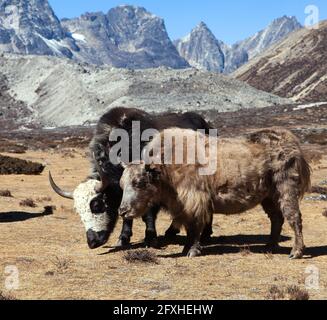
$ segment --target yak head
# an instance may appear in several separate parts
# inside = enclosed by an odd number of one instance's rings
[[[110,204],[110,197],[105,193],[98,193],[100,181],[96,180],[89,180],[81,184],[72,192],[68,192],[61,189],[54,181],[50,172],[49,175],[49,180],[52,187],[55,192],[62,197],[70,199],[74,201],[74,207],[80,216],[85,228],[87,240],[90,249],[95,249],[104,245],[108,240],[114,228],[118,218],[118,214],[117,210],[112,210]]]
[[[156,204],[159,193],[159,187],[161,171],[153,165],[148,165],[143,162],[133,163],[124,166],[125,170],[121,179],[120,184],[123,191],[123,197],[119,211],[119,214],[126,219],[131,219],[140,217],[152,207]]]

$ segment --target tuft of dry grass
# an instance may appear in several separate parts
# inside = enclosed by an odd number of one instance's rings
[[[308,291],[300,288],[297,286],[289,286],[286,290],[287,293],[289,297],[289,300],[309,300],[310,298]]]
[[[274,285],[269,288],[267,296],[266,295],[267,300],[283,300],[285,297],[284,290],[275,285]]]
[[[20,206],[25,207],[36,208],[37,206],[34,200],[30,198],[26,198],[28,199],[22,200],[19,204]]]
[[[134,251],[129,251],[124,255],[124,259],[130,263],[147,263],[158,264],[158,259],[155,253],[152,252],[148,250],[136,250]]]
[[[14,296],[4,293],[5,292],[0,291],[0,301],[10,301],[17,300]]]
[[[308,291],[300,288],[301,287],[295,286],[289,286],[286,288],[281,288],[275,285],[274,285],[269,288],[268,293],[266,297],[269,300],[309,300],[310,297]]]
[[[46,202],[51,202],[52,200],[52,198],[48,196],[44,196],[46,197],[38,197],[36,200],[36,201],[41,203]]]
[[[251,251],[249,246],[242,246],[240,249],[240,253],[243,257],[247,256],[251,254]]]
[[[72,263],[72,260],[67,258],[61,258],[57,256],[55,256],[55,257],[52,261],[51,259],[52,264],[56,267],[58,273],[63,273],[69,268]]]
[[[9,190],[0,190],[0,196],[3,197],[7,197],[11,198],[13,197],[11,191]]]

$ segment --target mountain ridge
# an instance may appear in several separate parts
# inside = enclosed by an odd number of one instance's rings
[[[327,20],[319,23],[318,28],[310,30],[306,28],[300,29],[258,56],[248,63],[233,73],[234,77],[248,83],[256,88],[298,101],[311,102],[327,101],[327,67],[326,63],[327,59]]]
[[[279,42],[293,32],[301,28],[301,24],[293,17],[283,16],[274,20],[264,29],[258,32],[254,35],[244,40],[238,42],[232,45],[227,45],[222,41],[217,39],[207,25],[201,28],[197,27],[192,30],[190,34],[174,42],[181,56],[193,67],[208,71],[220,72],[228,74],[231,73],[252,59],[257,55],[268,49],[272,45]],[[212,48],[212,52],[222,51],[222,56],[216,57],[214,61],[214,56],[207,53],[205,49]],[[214,67],[218,62],[220,68]],[[199,30],[202,30],[199,36]],[[220,64],[223,60],[223,65]]]

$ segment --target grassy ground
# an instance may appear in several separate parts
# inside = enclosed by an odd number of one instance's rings
[[[50,188],[47,179],[49,167],[60,185],[66,188],[72,188],[85,178],[88,171],[88,164],[84,150],[80,149],[74,152],[29,152],[19,157],[29,160],[40,161],[48,166],[41,176],[1,176],[1,190],[9,190],[13,197],[0,197],[0,291],[4,297],[8,296],[21,299],[266,299],[270,291],[285,290],[290,286],[296,286],[304,290],[308,267],[314,266],[320,270],[320,290],[308,290],[311,299],[327,299],[327,218],[321,214],[327,206],[326,202],[303,201],[304,233],[307,249],[305,259],[291,262],[288,258],[294,235],[285,223],[281,252],[275,255],[262,253],[262,250],[270,230],[270,221],[259,207],[245,214],[231,217],[215,216],[213,243],[204,250],[204,256],[190,260],[180,255],[182,248],[181,244],[170,245],[154,252],[158,258],[157,264],[132,263],[125,260],[126,251],[114,252],[111,247],[117,240],[120,229],[120,223],[107,246],[94,251],[88,250],[84,230],[78,215],[74,213],[71,201],[63,199],[54,194]],[[7,277],[5,271],[7,266],[17,266],[19,273],[19,289],[9,292],[5,287]],[[314,170],[313,180],[314,184],[327,179],[327,156],[313,166]],[[144,225],[140,220],[135,223],[133,242],[134,248],[138,248],[144,236]],[[158,220],[158,232],[162,235],[170,223],[170,217],[162,214]],[[44,207],[49,205],[57,207],[53,215],[43,216]],[[37,206],[33,208],[20,205],[26,198],[31,198]],[[184,232],[179,241],[184,241]]]

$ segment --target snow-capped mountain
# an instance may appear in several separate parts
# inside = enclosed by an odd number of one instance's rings
[[[302,28],[301,24],[297,21],[295,17],[290,17],[284,16],[273,21],[268,27],[247,39],[230,46],[215,38],[214,34],[208,28],[203,22],[189,33],[190,34],[183,38],[174,42],[181,56],[185,58],[192,66],[197,68],[215,72],[231,73],[253,58],[267,49],[274,44],[280,41],[294,31]]]
[[[296,30],[302,28],[302,26],[295,17],[282,16],[283,17],[276,19],[271,23],[265,29],[246,39],[235,44],[235,48],[238,50],[245,50],[249,54],[249,59],[253,58],[264,51],[272,45],[275,44],[283,39],[288,35]]]
[[[47,0],[0,0],[0,52],[24,54],[49,55],[70,58],[77,61],[98,64],[108,64],[116,67],[137,68],[150,68],[164,66],[175,68],[184,68],[190,65],[179,55],[168,35],[163,20],[142,8],[131,6],[121,6],[111,9],[107,14],[101,13],[88,13],[78,18],[69,20],[65,18],[61,23],[53,11]]]
[[[187,60],[190,65],[201,70],[219,72],[217,73],[222,73],[224,69],[225,62],[225,58],[220,44],[211,31],[204,22],[202,22],[192,30],[191,33],[184,38],[176,41],[174,43],[180,55]]]
[[[100,65],[105,64],[117,67],[138,69],[164,66],[178,69],[192,66],[202,70],[224,73],[231,73],[251,59],[288,35],[288,34],[302,27],[295,17],[283,17],[275,20],[265,29],[245,40],[229,46],[218,40],[210,30],[203,22],[193,29],[189,35],[173,44],[169,37],[163,20],[140,7],[124,5],[112,9],[107,13],[87,13],[77,18],[59,20],[53,11],[47,0],[0,0],[0,52],[25,54],[48,55],[69,58],[77,61]]]
[[[143,8],[125,5],[111,9],[107,14],[101,13],[87,13],[76,19],[65,19],[61,22],[66,31],[70,33],[77,43],[81,50],[79,53],[79,59],[97,64],[108,64],[116,67],[131,68],[150,68],[164,66],[175,68],[184,68],[189,66],[187,62],[179,55],[175,47],[168,36],[163,19],[160,18],[150,13]]]
[[[61,57],[65,57],[72,58],[74,54],[73,52],[78,50],[73,39],[66,35],[61,26],[60,22],[54,13],[47,0],[0,0],[0,52],[7,52],[25,54],[53,55]]]

